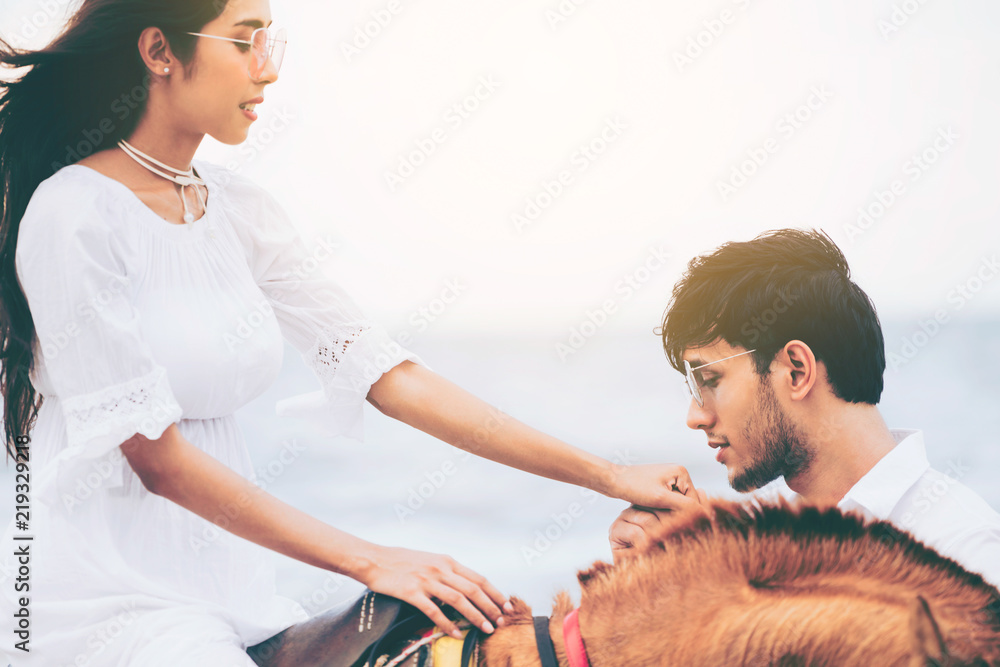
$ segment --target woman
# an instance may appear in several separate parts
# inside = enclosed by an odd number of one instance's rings
[[[37,53],[5,49],[0,57],[8,66],[33,68],[7,87],[0,113],[0,167],[5,187],[2,238],[5,435],[10,455],[18,438],[30,433],[30,522],[7,528],[3,553],[12,554],[16,537],[31,534],[30,654],[13,651],[19,665],[30,656],[41,664],[251,665],[244,649],[303,619],[302,608],[274,593],[274,575],[263,547],[347,576],[415,605],[443,628],[458,633],[437,605],[447,603],[488,633],[503,622],[507,599],[483,577],[445,556],[374,545],[325,524],[259,490],[233,413],[266,389],[281,368],[282,336],[296,346],[323,384],[321,404],[292,400],[300,415],[315,411],[334,432],[358,436],[364,399],[389,415],[465,450],[523,470],[652,507],[686,505],[690,481],[683,469],[665,465],[617,467],[508,418],[497,420],[491,407],[436,375],[364,317],[343,290],[321,275],[302,275],[310,250],[276,201],[253,182],[193,157],[205,134],[230,145],[245,141],[266,85],[276,82],[283,45],[272,31],[268,0],[85,0],[63,34]],[[25,602],[7,580],[4,617],[10,619]],[[238,326],[252,312],[262,313],[249,336]]]

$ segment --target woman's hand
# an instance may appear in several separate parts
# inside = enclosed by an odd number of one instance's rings
[[[696,489],[686,469],[682,466],[669,464],[650,464],[646,465],[613,466],[608,495],[622,499],[638,506],[658,509],[677,510],[704,502],[706,498],[704,493]]]
[[[620,466],[529,427],[425,368],[406,360],[391,369],[372,385],[367,399],[383,413],[468,452],[530,473],[590,489],[609,496],[652,507],[675,507],[693,487],[686,470],[679,466]],[[682,493],[671,493],[671,479],[679,484]]]
[[[419,609],[440,628],[458,639],[462,636],[456,624],[448,619],[437,604],[444,603],[452,607],[473,624],[488,633],[494,632],[489,618],[499,627],[503,625],[501,606],[509,613],[513,608],[507,598],[483,577],[447,556],[393,547],[378,547],[367,571],[359,580],[372,590],[401,599]]]

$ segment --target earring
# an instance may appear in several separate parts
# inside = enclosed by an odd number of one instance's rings
[[[170,70],[169,67],[165,67],[164,69],[164,73],[169,73]]]

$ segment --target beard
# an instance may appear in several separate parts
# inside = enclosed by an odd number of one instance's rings
[[[813,456],[800,432],[784,412],[766,378],[760,376],[756,396],[756,404],[747,423],[742,432],[743,439],[748,445],[750,461],[742,470],[735,471],[730,478],[730,487],[739,492],[747,492],[760,488],[783,475],[787,479],[808,469]]]

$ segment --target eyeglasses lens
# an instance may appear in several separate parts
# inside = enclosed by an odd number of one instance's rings
[[[281,29],[273,36],[267,28],[256,29],[252,36],[252,56],[250,64],[250,73],[253,78],[260,78],[265,72],[269,59],[274,65],[275,73],[280,70],[286,46],[286,29]]]
[[[703,400],[700,389],[699,383],[700,377],[700,373],[696,376],[697,371],[693,371],[689,363],[685,360],[684,364],[685,368],[686,381],[688,390],[699,406],[703,406]]]

